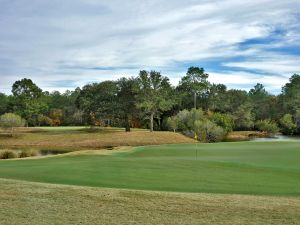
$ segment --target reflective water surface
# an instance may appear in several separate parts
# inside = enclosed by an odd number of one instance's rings
[[[261,141],[293,141],[291,140],[295,141],[300,140],[300,136],[295,136],[279,135],[275,135],[275,136],[267,138],[255,138],[248,140],[251,141],[256,141],[254,142]]]

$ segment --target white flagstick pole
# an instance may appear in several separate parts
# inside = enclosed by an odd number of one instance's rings
[[[196,143],[196,147],[195,151],[196,155],[196,161],[197,159],[197,154],[198,144],[198,140],[196,132],[194,136],[194,137],[197,142]]]

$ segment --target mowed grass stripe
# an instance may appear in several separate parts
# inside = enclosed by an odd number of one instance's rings
[[[174,225],[210,225],[208,224],[221,225],[244,224],[251,225],[283,225],[298,224],[300,220],[300,198],[296,197],[253,196],[245,195],[232,195],[197,193],[182,193],[139,191],[115,189],[94,188],[36,183],[12,180],[0,179],[0,206],[1,224],[23,224],[37,224],[42,225],[55,224],[59,225],[72,224],[110,224],[136,224],[151,225],[155,224]]]
[[[130,152],[103,156],[99,155],[82,155],[46,158],[34,160],[0,161],[0,177],[5,178],[52,183],[69,184],[74,185],[149,190],[165,191],[186,192],[227,193],[263,195],[283,195],[300,196],[300,142],[240,142],[238,143],[196,144],[168,145],[139,147]]]

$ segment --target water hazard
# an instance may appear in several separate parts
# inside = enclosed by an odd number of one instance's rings
[[[257,142],[260,141],[300,141],[300,136],[295,136],[279,135],[274,135],[273,137],[261,138],[255,138],[248,140],[251,141]]]

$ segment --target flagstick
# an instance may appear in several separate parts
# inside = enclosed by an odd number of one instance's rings
[[[196,147],[195,151],[196,155],[196,161],[197,159],[197,155],[198,143],[198,139],[196,133],[195,133],[194,137],[197,142],[196,143]]]

